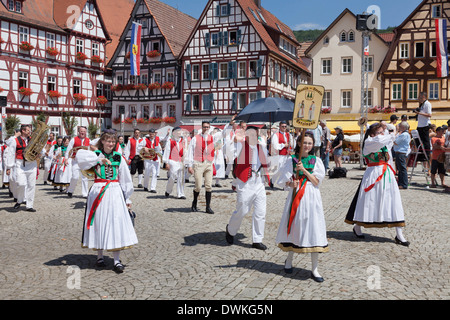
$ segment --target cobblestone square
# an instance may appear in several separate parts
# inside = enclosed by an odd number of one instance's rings
[[[71,199],[51,186],[42,184],[42,176],[38,181],[35,204],[36,213],[12,210],[13,203],[6,189],[0,189],[0,257],[2,264],[0,271],[0,300],[145,300],[346,300],[350,299],[373,300],[412,300],[421,299],[446,300],[450,299],[449,252],[449,195],[442,192],[443,188],[425,189],[425,177],[419,173],[413,177],[413,186],[401,192],[406,221],[405,236],[412,244],[408,247],[395,245],[395,229],[363,229],[367,237],[361,241],[353,235],[351,226],[343,221],[363,173],[358,164],[346,164],[348,171],[347,178],[333,179],[326,177],[321,186],[330,251],[319,256],[319,270],[325,281],[319,285],[309,278],[311,263],[309,254],[294,256],[294,273],[286,275],[283,270],[285,255],[275,244],[275,237],[288,191],[267,188],[267,211],[264,243],[269,247],[265,252],[251,248],[251,224],[250,213],[244,220],[234,245],[228,245],[225,240],[225,227],[235,206],[236,195],[231,189],[231,179],[222,181],[222,187],[214,187],[212,205],[215,214],[211,215],[202,212],[190,213],[193,185],[193,177],[186,185],[186,200],[165,197],[166,171],[161,171],[156,195],[136,188],[132,197],[134,210],[137,214],[136,227],[139,244],[122,252],[121,258],[126,267],[122,275],[112,271],[112,254],[105,253],[107,268],[95,269],[96,251],[81,248],[81,237],[85,200],[81,196],[81,182],[77,187],[77,191]],[[203,190],[198,205],[202,211],[205,206]]]

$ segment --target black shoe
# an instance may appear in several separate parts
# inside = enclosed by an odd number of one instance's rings
[[[189,179],[185,179],[185,183],[189,183]]]
[[[18,210],[20,207],[20,203],[16,203],[13,208],[16,210]]]
[[[148,188],[144,188],[143,190],[145,191],[149,191]]]
[[[324,281],[324,278],[322,277],[318,277],[314,276],[312,272],[311,273],[311,278],[315,281],[320,283]]]
[[[214,214],[214,211],[209,207],[207,207],[205,212],[209,214]]]
[[[267,248],[268,247],[261,243],[253,243],[252,246],[252,248],[255,248],[261,250],[266,250]]]
[[[144,186],[142,184],[138,184],[138,188],[142,188]]]
[[[72,198],[73,194],[68,192],[67,194],[69,198]]]
[[[47,185],[48,184],[47,181],[43,181],[45,182],[42,184]]]
[[[165,192],[165,196],[168,197],[171,195],[167,192]]]
[[[124,266],[120,263],[118,263],[114,265],[113,270],[117,273],[123,273],[124,269]]]
[[[234,242],[234,236],[231,235],[228,231],[228,224],[226,227],[226,240],[228,244],[233,244]]]
[[[217,184],[216,182],[215,187],[222,187],[222,185],[218,183]]]
[[[284,267],[284,269],[285,273],[290,274],[294,273],[293,272],[293,268],[291,265],[291,268],[288,268]],[[286,265],[286,260],[285,263]]]
[[[150,193],[157,193],[156,190],[150,190]]]
[[[106,265],[103,258],[99,258],[96,262],[95,266],[101,268],[106,267]]]
[[[17,198],[13,198],[13,202],[17,202]]]
[[[410,244],[411,243],[407,241],[403,242],[396,236],[395,239],[396,244],[398,244],[408,247]]]
[[[197,206],[192,205],[191,208],[191,212],[198,212],[199,211],[197,207]]]
[[[32,208],[27,208],[26,211],[31,212],[36,212],[36,209]]]
[[[182,197],[178,197],[178,199],[186,199],[186,197],[184,196],[180,196]]]
[[[353,227],[353,232],[356,237],[362,239],[366,238],[365,237],[364,235],[358,235]]]

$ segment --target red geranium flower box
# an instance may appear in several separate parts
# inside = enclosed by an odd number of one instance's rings
[[[153,50],[148,52],[147,53],[147,57],[152,58],[160,56],[162,54],[157,50]]]
[[[140,83],[140,84],[135,85],[135,89],[138,90],[144,90],[148,88],[148,86],[144,84]]]
[[[52,90],[48,92],[48,96],[52,98],[58,98],[62,96],[62,94],[58,91]]]
[[[174,87],[174,83],[172,82],[166,82],[160,87],[162,88],[170,90]]]
[[[95,63],[103,63],[103,59],[99,58],[101,57],[97,55],[93,55],[91,58],[91,61]]]
[[[163,121],[161,117],[154,117],[150,118],[150,123],[161,123]]]
[[[26,88],[22,87],[20,88],[19,89],[19,93],[24,96],[29,96],[33,94],[33,92],[30,88]]]
[[[30,43],[26,41],[22,41],[20,45],[19,46],[20,49],[24,51],[30,51],[34,49],[34,46],[30,44]]]
[[[58,55],[59,53],[58,49],[54,47],[50,47],[46,49],[47,54],[51,55],[49,56],[54,56],[54,57]]]
[[[157,82],[151,84],[147,87],[151,90],[153,90],[158,89],[162,86]]]
[[[163,122],[168,123],[175,123],[176,121],[175,117],[165,117],[164,119],[163,117]]]
[[[108,99],[107,101],[106,97],[102,96],[99,96],[97,99],[97,103],[101,105],[104,105],[108,103]]]
[[[115,85],[111,87],[111,91],[122,91],[123,89],[123,85],[119,84],[117,85]]]
[[[87,97],[83,94],[79,93],[75,93],[73,96],[73,98],[77,101],[83,101],[87,99]]]
[[[86,60],[87,59],[88,59],[87,55],[82,52],[78,52],[76,55],[76,59],[82,61]]]

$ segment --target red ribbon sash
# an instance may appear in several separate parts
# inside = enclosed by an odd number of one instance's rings
[[[93,223],[96,210],[101,202],[106,190],[110,184],[110,183],[115,182],[119,182],[119,180],[94,179],[94,183],[107,183],[101,188],[100,192],[94,201],[91,207],[89,215],[87,222],[87,229],[89,230]]]
[[[298,206],[299,206],[300,202],[304,195],[307,183],[306,179],[307,180],[306,176],[303,176],[299,182],[299,189],[296,194],[294,189],[293,193],[294,191],[291,207],[288,225],[288,230],[287,232],[289,236],[291,228],[292,227],[292,223],[296,215]],[[303,180],[304,184],[302,186]]]
[[[377,178],[375,182],[368,187],[363,190],[366,192],[367,192],[371,190],[375,185],[378,182],[382,180],[386,172],[388,167],[392,170],[393,174],[395,172],[394,170],[389,163],[383,161],[383,162],[372,163],[368,163],[368,167],[379,166],[383,165],[383,171],[381,175]]]

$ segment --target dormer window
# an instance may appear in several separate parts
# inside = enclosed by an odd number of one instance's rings
[[[14,0],[8,0],[8,10],[11,11],[18,13],[22,13],[22,1]]]

